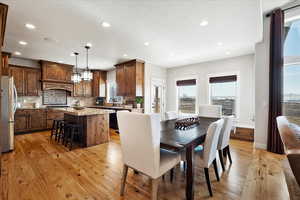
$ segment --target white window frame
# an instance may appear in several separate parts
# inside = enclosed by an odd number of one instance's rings
[[[177,81],[193,79],[197,80],[196,81],[196,95],[195,93],[196,97],[195,108],[195,113],[182,113],[185,114],[198,114],[198,109],[197,109],[199,102],[198,95],[199,97],[199,86],[198,82],[199,84],[198,76],[196,75],[187,75],[189,76],[184,76],[175,78],[174,83],[174,84],[176,88],[176,110],[179,114],[179,99],[178,97],[179,93],[177,83]]]
[[[209,81],[210,78],[213,77],[230,76],[235,75],[237,76],[236,87],[236,104],[235,106],[236,114],[235,118],[238,122],[240,115],[240,72],[238,71],[231,71],[233,72],[228,72],[212,74],[208,74],[207,79],[208,97],[208,101],[210,105],[212,105],[211,92],[212,94],[211,89],[212,91],[211,85]]]

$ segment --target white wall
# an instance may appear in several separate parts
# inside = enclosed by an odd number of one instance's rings
[[[196,64],[174,68],[168,69],[167,74],[167,111],[176,110],[177,108],[176,101],[177,97],[176,80],[180,79],[195,78],[197,79],[198,92],[197,97],[197,104],[209,104],[209,90],[208,77],[212,75],[223,75],[238,74],[238,83],[239,87],[238,91],[239,95],[239,105],[237,109],[238,121],[238,125],[245,127],[254,127],[253,116],[254,118],[254,55],[252,54],[250,55],[240,56],[238,57]]]
[[[256,44],[255,49],[255,114],[256,112],[255,121],[255,137],[254,139],[255,143],[255,147],[258,148],[266,149],[267,145],[268,122],[269,102],[269,55],[270,35],[269,37],[270,31],[270,18],[264,18],[264,40],[261,42]]]
[[[167,75],[167,69],[150,63],[145,63],[145,92],[144,103],[145,113],[150,113],[151,111],[151,83],[153,79],[161,79],[165,81],[166,83]]]

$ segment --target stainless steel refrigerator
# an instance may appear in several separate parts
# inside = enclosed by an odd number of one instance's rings
[[[14,115],[17,108],[17,92],[14,83],[13,77],[6,76],[2,76],[1,79],[2,98],[1,105],[1,129],[0,136],[1,146],[1,150],[2,152],[6,152],[10,151],[14,149]]]

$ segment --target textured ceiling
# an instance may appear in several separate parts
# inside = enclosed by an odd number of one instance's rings
[[[75,59],[69,55],[73,50],[81,53],[79,58],[80,67],[84,67],[85,57],[83,46],[89,41],[93,44],[90,58],[91,68],[105,69],[110,68],[120,60],[135,58],[139,58],[151,63],[166,67],[171,67],[241,55],[254,52],[254,43],[261,39],[261,11],[273,7],[282,2],[266,1],[262,3],[258,0],[138,0],[4,0],[0,1],[9,5],[9,11],[4,50],[11,52],[18,51],[22,53],[21,57],[35,59],[42,59],[73,64]],[[36,26],[36,30],[29,30],[24,27],[24,23],[31,23]],[[109,22],[112,27],[104,28],[100,25],[104,21]],[[200,26],[201,20],[208,20],[208,26]],[[28,45],[24,46],[17,43],[21,40],[26,41]],[[144,42],[149,42],[150,46],[145,46]],[[124,54],[129,55],[124,58]]]

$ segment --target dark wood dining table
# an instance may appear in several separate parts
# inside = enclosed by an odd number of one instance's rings
[[[162,121],[161,124],[162,129],[161,132],[161,137],[160,146],[161,148],[180,152],[185,150],[186,152],[187,169],[186,170],[186,200],[190,200],[194,199],[194,165],[193,160],[194,148],[204,142],[208,127],[213,122],[217,121],[220,118],[211,118],[201,117],[199,125],[189,129],[185,130],[181,130],[175,129],[176,120],[170,120]]]

